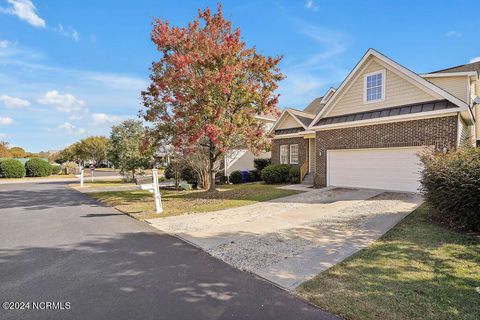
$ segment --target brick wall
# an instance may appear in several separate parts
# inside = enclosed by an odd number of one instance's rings
[[[316,172],[314,181],[316,187],[322,187],[326,186],[326,169],[327,165],[326,150],[343,149],[372,148],[403,147],[412,146],[434,145],[440,148],[455,148],[457,139],[457,116],[446,117],[425,119],[383,124],[318,131],[316,133]]]
[[[295,138],[273,139],[272,142],[272,147],[271,151],[272,157],[272,163],[279,164],[280,162],[280,145],[284,145],[297,144],[299,145],[299,161],[298,166],[301,166],[305,162],[306,162],[308,158],[307,154],[308,150],[308,139],[304,139],[303,137],[293,137]]]

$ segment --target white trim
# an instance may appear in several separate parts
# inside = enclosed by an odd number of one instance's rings
[[[298,164],[299,162],[299,145],[297,144],[289,144],[289,164]],[[296,146],[297,150],[297,161],[294,163],[292,160],[292,147],[293,147]]]
[[[461,111],[459,108],[452,108],[441,110],[410,114],[402,115],[391,117],[378,118],[372,119],[355,121],[340,123],[318,126],[311,128],[319,131],[333,129],[348,127],[353,127],[369,125],[373,125],[387,123],[395,122],[410,121],[419,119],[443,117],[457,115],[457,113]]]
[[[303,137],[306,135],[311,134],[315,134],[315,131],[302,131],[302,132],[287,134],[276,135],[271,139],[279,139],[288,138],[299,137]]]
[[[344,89],[352,78],[353,78],[359,69],[363,68],[364,63],[370,56],[374,56],[388,65],[409,77],[417,83],[417,84],[422,86],[437,94],[458,106],[464,110],[469,109],[472,117],[471,111],[466,103],[449,93],[419,76],[419,75],[402,66],[380,53],[373,49],[369,49],[346,78],[344,80],[333,96],[325,106],[317,115],[308,128],[313,129],[315,123],[320,119],[323,114],[327,113],[330,107],[335,100],[337,96],[343,93]]]
[[[295,121],[299,123],[302,128],[307,129],[307,127],[292,113],[291,113],[290,109],[286,108],[282,113],[281,115],[271,128],[268,133],[270,134],[274,134],[275,129],[277,128],[279,124],[281,124],[284,119],[284,118],[286,115],[290,115]]]
[[[386,69],[381,69],[376,71],[365,74],[364,73],[363,86],[363,103],[366,104],[381,102],[385,101],[385,97],[386,77]],[[382,84],[381,88],[382,90],[381,95],[382,93],[381,99],[377,99],[369,101],[367,99],[367,77],[374,75],[378,75],[376,74],[381,74],[382,76]]]
[[[448,77],[452,77],[465,76],[474,77],[478,78],[478,73],[475,71],[469,71],[465,72],[459,72],[439,73],[435,73],[419,74],[419,76],[426,78]]]
[[[458,114],[457,121],[457,145],[455,146],[459,147],[461,142],[461,137],[463,130],[463,126],[460,114]]]
[[[322,104],[326,104],[329,100],[332,94],[333,95],[336,91],[336,89],[332,87],[330,87],[327,92],[323,97],[320,103]]]

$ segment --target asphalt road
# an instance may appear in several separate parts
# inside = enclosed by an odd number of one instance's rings
[[[137,221],[97,202],[76,191],[68,189],[61,183],[23,184],[0,185],[0,302],[18,302],[18,304],[8,303],[7,307],[24,307],[28,310],[5,310],[0,307],[0,319],[196,319],[332,319],[336,318],[261,279],[233,268],[198,249],[173,237],[159,232],[142,222]]]

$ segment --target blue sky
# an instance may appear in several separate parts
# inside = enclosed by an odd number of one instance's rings
[[[196,15],[197,9],[216,5],[216,1],[183,1],[137,0],[133,1],[93,0],[62,1],[50,0],[0,0],[0,139],[33,151],[60,149],[88,135],[99,134],[108,135],[110,126],[126,118],[136,117],[141,105],[139,92],[147,86],[150,63],[159,57],[149,37],[153,17],[169,20],[173,24],[183,26]],[[480,45],[478,41],[478,22],[473,18],[476,1],[453,1],[449,2],[427,1],[286,1],[223,1],[225,16],[241,29],[244,40],[264,54],[285,56],[280,67],[288,78],[280,83],[280,107],[302,108],[312,99],[323,94],[330,86],[337,86],[370,46],[376,49],[416,72],[422,73],[468,62],[480,56]]]

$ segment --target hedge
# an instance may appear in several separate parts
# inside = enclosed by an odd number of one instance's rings
[[[285,183],[289,181],[289,173],[291,168],[292,167],[286,164],[271,164],[264,168],[261,172],[261,177],[266,183],[271,184],[281,183]]]
[[[257,171],[260,172],[266,167],[271,164],[271,159],[257,158],[258,159],[254,159],[254,166]]]
[[[289,171],[289,176],[288,178],[289,182],[294,183],[300,183],[300,170],[298,167],[294,166],[292,166]]]
[[[448,224],[453,227],[467,230],[480,231],[480,148],[465,148],[445,153],[426,153],[421,155],[421,160],[424,166],[421,179],[421,189],[425,199],[429,205],[433,208],[433,214],[441,221]]]
[[[35,158],[29,160],[25,163],[26,175],[29,177],[43,177],[51,175],[52,171],[52,166],[46,161],[41,159]]]
[[[62,170],[62,169],[61,165],[53,165],[51,166],[52,170],[52,174],[57,175],[61,174]]]
[[[237,170],[238,171],[233,171],[230,175],[230,182],[234,184],[238,184],[242,182],[242,172]]]
[[[3,159],[5,160],[0,160],[0,177],[5,178],[21,178],[25,176],[25,168],[21,162],[21,161],[13,159]]]

